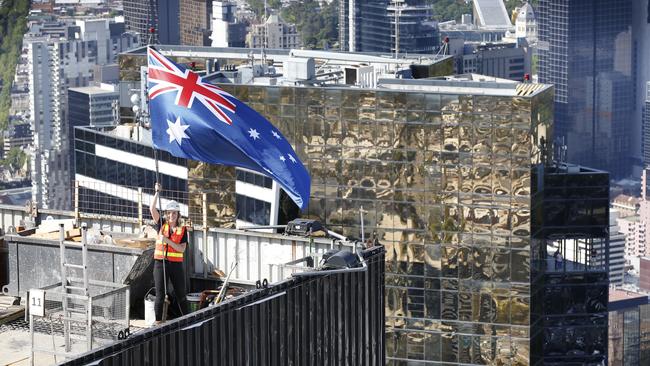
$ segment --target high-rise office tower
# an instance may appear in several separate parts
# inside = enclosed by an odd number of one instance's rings
[[[78,20],[75,26],[64,22],[35,22],[30,25],[30,30],[25,39],[29,71],[30,121],[34,135],[34,144],[31,157],[32,198],[43,208],[66,209],[71,207],[71,183],[70,134],[67,88],[88,86],[94,79],[93,69],[98,65],[104,65],[115,61],[118,53],[136,44],[138,38],[132,34],[112,33],[111,23],[105,19],[99,20]]]
[[[608,366],[650,365],[650,305],[647,293],[639,293],[630,291],[612,290],[609,297],[609,339]],[[644,259],[641,259],[643,267]]]
[[[138,33],[142,43],[148,43],[150,36],[150,28],[154,29],[152,44],[167,44],[176,45],[180,44],[180,0],[125,0],[123,3],[126,30]]]
[[[80,39],[88,41],[93,40],[97,41],[97,47],[96,64],[103,65],[116,63],[118,54],[139,45],[140,38],[135,32],[127,32],[124,22],[114,22],[110,19],[104,18],[98,19],[81,19],[75,21],[75,25],[80,28],[75,36]]]
[[[238,21],[235,16],[236,4],[227,0],[222,1],[212,1],[212,10],[211,47],[245,47],[246,29],[246,24]]]
[[[610,231],[609,248],[610,246],[609,254],[609,277],[610,285],[615,286],[623,285],[624,281],[625,254],[626,244],[626,237],[620,230],[618,222],[619,212],[613,208],[610,212]]]
[[[55,40],[40,38],[27,38],[26,42],[28,51],[28,62],[30,69],[29,89],[30,93],[30,122],[34,135],[34,144],[31,154],[32,199],[38,203],[41,208],[66,209],[71,207],[69,164],[67,146],[67,88],[71,86],[86,86],[92,78],[90,71],[95,62],[97,41],[67,40],[63,39]]]
[[[607,0],[540,0],[538,10],[539,82],[555,85],[555,138],[563,138],[568,148],[568,161],[610,171],[614,178],[629,176],[639,152],[638,144],[633,145],[641,131],[633,120],[635,98],[633,74],[632,39],[632,0],[613,1]]]
[[[643,137],[641,145],[643,152],[642,150],[643,167],[646,168],[650,167],[650,81],[645,84],[645,99],[642,105],[642,117],[643,115],[642,125]]]
[[[632,32],[634,49],[634,56],[635,84],[634,88],[636,95],[634,113],[634,122],[641,125],[642,134],[635,134],[634,138],[632,143],[634,147],[642,146],[640,154],[642,168],[650,167],[650,115],[648,109],[650,102],[647,86],[650,82],[650,44],[650,0],[633,0]]]
[[[179,8],[180,20],[180,44],[192,46],[208,46],[211,44],[209,39],[212,19],[213,0],[180,0]]]
[[[439,43],[437,27],[430,22],[431,16],[431,7],[423,0],[345,0],[340,2],[339,9],[339,39],[341,50],[353,52],[372,52],[393,53],[397,51],[401,53],[416,53],[431,54],[438,47]]]

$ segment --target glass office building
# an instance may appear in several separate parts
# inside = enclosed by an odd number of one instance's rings
[[[180,7],[179,0],[123,0],[124,20],[126,26],[126,30],[139,34],[143,43],[148,43],[148,40],[151,35],[150,28],[154,29],[152,44],[180,44]]]
[[[339,40],[341,49],[353,52],[379,52],[388,53],[395,52],[397,38],[399,37],[399,53],[411,53],[432,54],[439,47],[439,35],[437,27],[431,21],[432,7],[422,0],[394,1],[382,0],[343,0],[340,5],[339,16]]]
[[[633,165],[640,155],[640,149],[632,143],[634,136],[641,133],[633,119],[635,92],[633,77],[633,60],[631,26],[631,0],[540,0],[537,10],[539,33],[539,82],[555,85],[555,138],[563,138],[567,148],[569,162],[609,171],[615,179],[629,176]]]
[[[143,201],[145,215],[149,218],[148,209],[155,182],[160,182],[164,190],[163,195],[165,199],[175,199],[183,205],[187,204],[187,160],[175,157],[164,151],[158,151],[157,156],[159,160],[160,172],[156,174],[156,165],[154,161],[154,152],[150,144],[131,139],[125,136],[89,127],[75,127],[74,132],[74,179],[77,183],[76,188],[80,211],[89,214],[95,214],[132,217],[138,217],[138,202]],[[143,196],[139,196],[138,188],[142,189]]]
[[[647,294],[642,294],[620,290],[614,290],[610,293],[609,310],[609,358],[608,366],[645,365],[650,364],[650,306]]]
[[[531,298],[531,364],[558,365],[599,365],[607,361],[609,237],[609,173],[573,165],[553,163],[538,166],[534,169],[532,179],[532,252],[531,283],[533,291]]]
[[[533,259],[539,259],[557,239],[568,244],[570,229],[546,225],[548,237],[534,237],[533,216],[545,213],[534,206],[553,197],[535,181],[547,171],[561,174],[552,168],[553,88],[547,85],[519,83],[483,77],[461,76],[453,78],[423,79],[380,79],[376,88],[222,84],[222,88],[267,117],[292,144],[312,177],[309,207],[299,215],[320,220],[331,230],[356,239],[361,236],[360,210],[364,209],[364,237],[375,237],[386,246],[386,356],[392,366],[413,362],[424,365],[463,365],[474,364],[533,365],[541,361],[548,324],[538,319],[546,308],[535,314],[531,298],[541,295],[546,302],[550,299],[544,291],[545,266],[536,272]],[[211,196],[209,217],[226,225],[234,223],[237,217],[235,169],[190,162],[188,182],[189,201],[207,191]],[[144,60],[141,54],[122,55],[122,76],[135,79]],[[288,216],[299,214],[285,196],[282,204]],[[574,189],[594,183],[587,179],[566,183]],[[594,209],[582,211],[584,219],[603,212]],[[593,239],[601,250],[607,251],[607,240]],[[216,53],[211,61],[230,65],[234,60],[221,60]],[[600,280],[583,274],[583,285]],[[605,318],[605,346],[600,355],[607,355]],[[193,58],[200,66],[206,60]],[[574,253],[585,251],[579,245]],[[555,278],[561,285],[565,277]]]
[[[513,89],[501,95],[483,96],[469,94],[461,86],[455,93],[415,92],[405,83],[390,85],[396,90],[376,90],[272,87],[224,85],[225,89],[265,114],[292,141],[312,176],[312,194],[306,215],[321,220],[332,230],[354,237],[360,237],[359,209],[364,208],[366,237],[375,231],[386,248],[386,294],[387,358],[396,364],[401,360],[418,360],[432,363],[473,364],[508,362],[528,364],[530,353],[530,187],[531,163],[538,159],[537,139],[550,133],[552,118],[552,90],[546,87],[530,96],[517,97]]]

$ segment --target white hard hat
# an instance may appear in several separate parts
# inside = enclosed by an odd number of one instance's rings
[[[164,210],[167,211],[180,211],[180,206],[178,202],[174,200],[172,200],[166,203]]]

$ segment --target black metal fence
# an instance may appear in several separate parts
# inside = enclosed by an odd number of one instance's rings
[[[71,365],[317,365],[385,365],[384,342],[384,247],[376,247],[364,252],[368,265],[367,271],[294,278],[282,282],[270,287],[256,290],[215,307],[205,309],[136,334],[125,340],[85,354],[64,364]]]

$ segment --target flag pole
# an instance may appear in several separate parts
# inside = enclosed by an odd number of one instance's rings
[[[166,265],[167,251],[167,245],[165,245],[165,252],[162,260],[163,274],[163,282],[164,294],[163,311],[161,319],[162,323],[167,320],[168,310],[170,303],[167,287]],[[152,143],[155,165],[155,174],[156,184],[160,185],[162,192],[162,186],[160,183],[159,162],[157,149]],[[145,80],[144,85],[146,97],[147,110],[149,118],[151,118],[149,94],[148,91],[148,71],[145,75]],[[163,210],[162,206],[161,195],[158,193],[158,201],[157,203],[159,215],[159,221],[162,230],[163,219],[162,221]],[[147,52],[151,45],[155,29],[151,26],[147,47]]]

